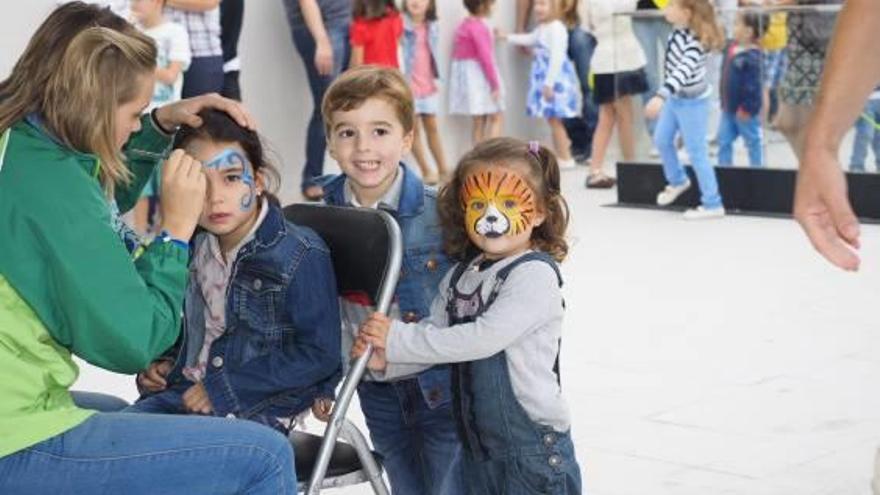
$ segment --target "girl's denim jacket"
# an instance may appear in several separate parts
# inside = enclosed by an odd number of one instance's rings
[[[403,15],[404,29],[404,33],[401,39],[402,51],[403,55],[402,60],[402,72],[409,76],[412,72],[412,67],[414,60],[416,45],[416,34],[414,30],[414,25],[409,15]],[[425,21],[428,27],[428,39],[431,56],[431,63],[433,75],[436,80],[440,79],[437,61],[438,59],[439,30],[437,21]]]
[[[243,246],[235,259],[227,291],[225,333],[212,343],[203,381],[216,415],[249,419],[272,424],[272,418],[291,417],[310,407],[321,389],[333,390],[341,377],[340,321],[336,283],[329,250],[321,238],[312,230],[286,221],[279,206],[270,204],[267,214],[252,240]],[[173,350],[176,360],[168,378],[169,387],[188,380],[182,375],[183,367],[195,364],[205,336],[205,302],[192,266],[184,303],[184,332]],[[211,234],[201,233],[193,242],[196,247]]]
[[[437,193],[435,189],[426,187],[409,168],[401,164],[401,171],[404,175],[398,210],[389,212],[398,223],[401,229],[404,251],[402,268],[394,299],[399,304],[402,320],[409,322],[415,322],[429,316],[431,303],[439,291],[440,282],[452,264],[443,252],[442,237],[437,208]],[[450,402],[451,396],[451,374],[449,365],[437,365],[418,374],[416,378],[426,403],[433,409]],[[324,187],[326,204],[339,206],[347,206],[344,194],[346,175],[340,175],[326,180]]]

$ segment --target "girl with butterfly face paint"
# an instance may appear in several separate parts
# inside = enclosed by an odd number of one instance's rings
[[[335,373],[340,367],[340,326],[335,279],[327,247],[313,231],[286,222],[277,200],[265,190],[273,170],[265,160],[259,136],[218,112],[199,113],[203,123],[198,129],[185,126],[178,132],[175,144],[203,163],[208,184],[205,205],[199,223],[202,230],[194,237],[185,304],[185,336],[176,346],[137,377],[144,397],[128,410],[132,412],[234,416],[259,422],[283,430],[290,426],[277,419],[296,417],[313,403],[318,387],[334,388],[339,378]]]
[[[384,370],[386,377],[407,375],[436,363],[453,363],[454,409],[464,449],[462,462],[467,493],[496,494],[552,494],[581,493],[581,477],[571,438],[571,420],[561,391],[559,361],[564,306],[560,289],[562,281],[557,264],[568,254],[565,233],[568,221],[567,206],[560,193],[559,168],[553,153],[534,142],[527,143],[511,138],[495,138],[480,144],[462,158],[452,181],[440,192],[439,205],[446,251],[460,262],[444,277],[428,318],[416,323],[395,322],[376,312],[362,326],[352,355],[361,355],[369,342],[377,349],[367,366],[374,370]]]

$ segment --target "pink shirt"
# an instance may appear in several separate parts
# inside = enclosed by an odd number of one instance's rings
[[[476,60],[480,65],[493,91],[498,90],[500,86],[496,68],[494,52],[494,36],[486,21],[481,18],[471,16],[462,21],[455,31],[453,53],[453,60]]]
[[[412,72],[411,77],[411,84],[415,98],[423,98],[434,94],[437,90],[434,79],[428,35],[428,26],[424,23],[413,28],[415,36],[415,48],[413,56]]]

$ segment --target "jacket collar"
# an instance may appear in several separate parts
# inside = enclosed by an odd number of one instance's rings
[[[405,165],[402,162],[399,166],[403,175],[403,182],[397,214],[401,217],[415,216],[421,213],[424,208],[424,186],[420,178],[416,175]],[[346,205],[344,190],[347,177],[344,173],[332,178],[324,185],[325,201],[331,205],[342,206]]]

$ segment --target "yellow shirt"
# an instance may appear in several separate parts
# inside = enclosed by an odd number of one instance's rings
[[[787,21],[785,12],[776,12],[771,14],[768,29],[761,41],[761,45],[764,50],[771,51],[781,50],[787,45]]]

